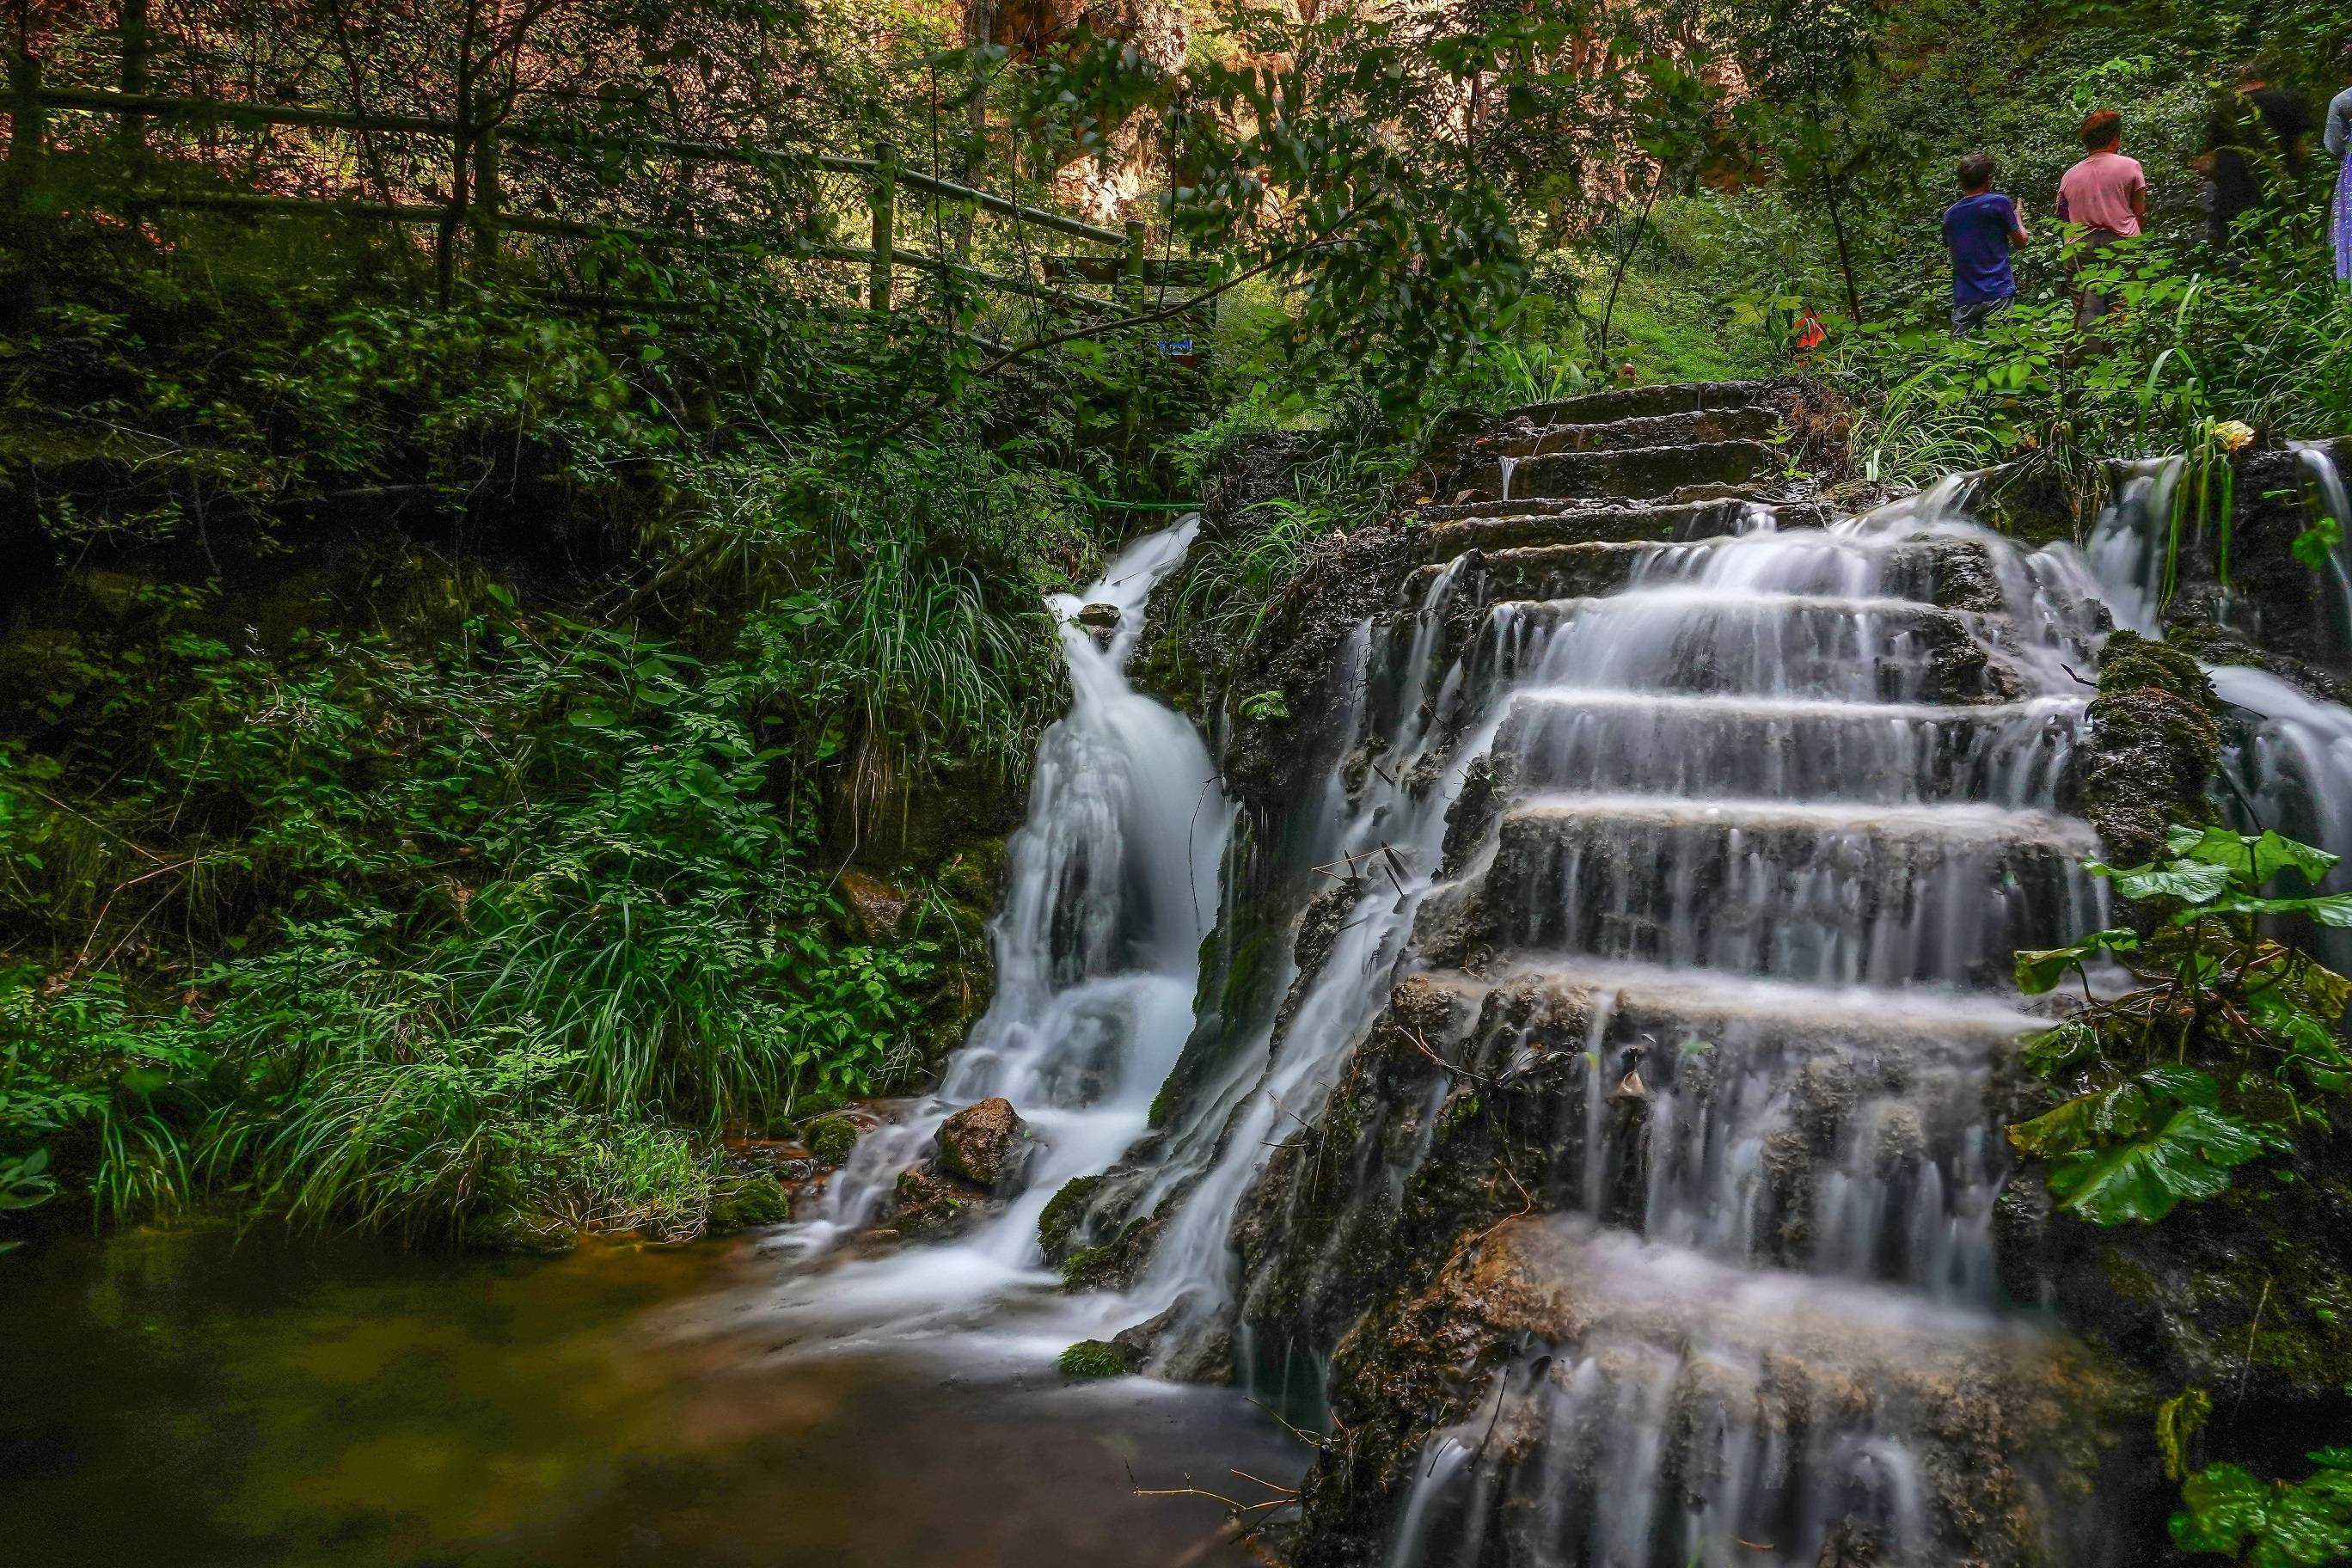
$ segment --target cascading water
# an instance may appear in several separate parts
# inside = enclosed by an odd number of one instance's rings
[[[1201,944],[1212,921],[1230,816],[1204,745],[1188,720],[1131,688],[1125,675],[1152,590],[1180,563],[1200,524],[1195,518],[1130,544],[1086,594],[1054,598],[1074,700],[1040,742],[1026,821],[1008,844],[1006,899],[991,931],[997,989],[989,1008],[949,1065],[937,1092],[863,1137],[825,1190],[820,1210],[789,1233],[796,1249],[820,1253],[877,1222],[900,1173],[921,1158],[950,1113],[991,1096],[1009,1099],[1037,1141],[1018,1197],[951,1247],[924,1248],[864,1266],[872,1279],[833,1278],[827,1300],[861,1297],[860,1285],[918,1308],[931,1300],[963,1306],[976,1282],[1021,1280],[1036,1273],[1038,1214],[1064,1180],[1103,1168],[1143,1131],[1150,1101],[1174,1064],[1190,1026]],[[1113,605],[1118,620],[1101,642],[1077,617],[1087,605]]]
[[[2184,460],[2176,457],[2142,460],[2124,465],[2116,474],[2114,489],[2095,523],[2086,552],[2090,568],[2099,582],[2117,624],[2147,636],[2156,633],[2168,542],[2179,485],[2186,466]]]
[[[1429,1383],[1471,1379],[1424,1422],[1359,1552],[1402,1568],[1774,1568],[2107,1560],[2093,1513],[2059,1498],[2016,1401],[2066,1377],[2066,1346],[2000,1301],[1992,1246],[2014,1039],[2036,1023],[2009,981],[2011,954],[2105,922],[2105,886],[2079,869],[2097,840],[2078,815],[2076,749],[2105,625],[2155,630],[2178,463],[2129,470],[2087,552],[2024,549],[1969,521],[1968,476],[1864,518],[1817,528],[1818,507],[1496,502],[1417,541],[1395,604],[1334,639],[1330,757],[1281,805],[1284,858],[1329,880],[1253,984],[1283,995],[1189,1086],[1181,1116],[1147,1137],[1147,1108],[1184,1047],[1213,899],[1232,923],[1256,919],[1224,858],[1231,816],[1196,734],[1124,679],[1146,598],[1191,541],[1191,526],[1137,543],[1088,595],[1121,611],[1107,646],[1066,625],[1074,705],[1041,744],[1028,823],[1013,841],[994,1003],[935,1095],[866,1137],[794,1243],[815,1253],[869,1226],[951,1110],[1007,1095],[1041,1140],[1019,1196],[956,1242],[830,1267],[827,1304],[898,1333],[1038,1286],[1035,1219],[1063,1181],[1126,1163],[1114,1220],[1150,1220],[1148,1262],[1130,1290],[1064,1308],[1055,1331],[1146,1322],[1157,1371],[1349,1376],[1332,1352],[1400,1278],[1429,1293],[1379,1331],[1430,1334]],[[2255,669],[2216,671],[2224,698],[2259,718],[2231,747],[2232,774],[2255,808],[2326,842],[2352,835],[2352,717]],[[1466,1234],[1444,1215],[1507,1177],[1503,1218]],[[1548,457],[1549,483],[1612,458]],[[1484,1144],[1464,1130],[1497,1116],[1508,1135]]]
[[[1401,980],[1465,1000],[1486,1038],[1431,1079],[1403,1163],[1350,1170],[1348,1205],[1387,1213],[1439,1140],[1447,1108],[1563,1061],[1543,1173],[1512,1173],[1544,1226],[1543,1267],[1575,1283],[1577,1329],[1502,1373],[1482,1403],[1433,1432],[1388,1535],[1394,1564],[1812,1564],[1838,1521],[1869,1520],[1893,1564],[1947,1560],[1918,1493],[1938,1450],[1935,1382],[1968,1363],[2031,1359],[2037,1335],[1995,1310],[1990,1224],[2004,1164],[1990,1079],[2026,1018],[2007,979],[2011,952],[2100,921],[2104,889],[2076,867],[2096,840],[2072,811],[2070,759],[2098,626],[2090,577],[2070,551],[2026,553],[1957,513],[1958,486],[1831,531],[1759,526],[1685,544],[1569,544],[1579,594],[1549,593],[1470,552],[1416,579],[1411,610],[1349,640],[1351,739],[1322,787],[1341,803],[1319,851],[1353,899],[1274,1037],[1264,1072],[1210,1109],[1223,1134],[1197,1169],[1161,1180],[1173,1203],[1141,1297],[1182,1299],[1171,1360],[1237,1317],[1245,1365],[1268,1299],[1301,1294],[1244,1275],[1232,1219],[1255,1208],[1286,1269],[1313,1243],[1307,1194],[1280,1191],[1281,1154],[1325,1136],[1331,1097]],[[1341,1224],[1307,1270],[1356,1271]],[[1791,1383],[1776,1335],[1813,1354]]]
[[[2223,767],[2230,784],[2222,805],[2248,829],[2270,827],[2352,860],[2352,710],[2319,698],[2270,671],[2243,664],[2207,665],[2217,693],[2237,718],[2225,731]],[[2114,498],[2101,513],[2088,550],[2090,564],[2118,622],[2147,635],[2159,635],[2158,595],[2170,521],[2171,497],[2183,466],[2178,458],[2131,464],[2122,470]],[[2352,500],[2327,446],[2305,442],[2294,449],[2315,517],[2333,519],[2343,537],[2327,556],[2327,596],[2341,622],[2336,635],[2352,639],[2352,577],[2345,563],[2352,544]],[[2330,963],[2340,969],[2352,961],[2352,933],[2328,929],[2310,933]],[[2326,886],[2335,891],[2352,880],[2352,873],[2338,870]]]

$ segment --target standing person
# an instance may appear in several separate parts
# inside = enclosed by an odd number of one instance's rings
[[[2255,208],[2282,205],[2300,184],[2308,166],[2306,139],[2312,126],[2305,102],[2293,89],[2270,83],[2267,70],[2256,64],[2244,69],[2236,89],[2219,104],[2208,122],[2208,151],[2201,162],[2210,184],[2206,195],[2209,240],[2220,250],[2232,247],[2236,219]]]
[[[2055,215],[2066,227],[2065,247],[2077,277],[2108,245],[2142,233],[2146,217],[2147,180],[2141,163],[2119,153],[2123,118],[2115,110],[2097,110],[2084,119],[2078,132],[2086,154],[2062,176],[2055,205]],[[2078,281],[2075,290],[2077,328],[2086,329],[2108,311],[2110,303],[2104,294]]]
[[[1957,173],[1963,195],[1946,211],[1941,221],[1953,263],[1952,327],[1956,336],[1967,337],[2006,312],[2015,300],[2016,287],[2011,262],[2011,250],[2031,242],[2013,199],[1992,189],[1997,170],[1990,156],[1978,152],[1960,160]]]
[[[2333,99],[2326,111],[2323,140],[2327,153],[2341,160],[2333,207],[2331,226],[2337,279],[2352,284],[2352,86],[2348,86]],[[2352,45],[2347,45],[2339,57],[2340,75],[2352,78]]]

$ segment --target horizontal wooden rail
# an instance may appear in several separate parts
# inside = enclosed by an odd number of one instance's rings
[[[150,210],[177,208],[309,217],[343,217],[437,227],[436,268],[441,302],[449,304],[457,236],[469,236],[474,267],[485,270],[497,267],[501,236],[511,234],[593,241],[621,237],[640,245],[743,249],[769,257],[861,265],[869,269],[865,305],[873,316],[887,318],[897,268],[910,268],[1102,318],[1096,325],[1115,327],[1140,311],[1145,227],[1136,221],[1117,231],[907,168],[887,142],[864,158],[733,142],[649,137],[584,140],[516,124],[148,92],[142,25],[127,22],[120,90],[44,85],[40,58],[19,52],[10,61],[7,89],[13,125],[0,194],[19,204],[42,183],[47,116],[51,110],[119,117],[117,142],[127,154],[125,203]],[[751,224],[728,218],[709,233],[599,223],[511,210],[501,198],[501,148],[518,144],[546,150],[628,151],[691,162],[855,175],[864,186],[872,241],[863,248],[788,234],[757,233]],[[442,138],[449,156],[466,165],[451,171],[449,197],[435,202],[231,191],[179,192],[155,185],[159,167],[145,153],[145,125],[161,119],[384,132]],[[1019,275],[997,272],[896,243],[896,194],[902,189],[984,210],[1085,242],[1118,247],[1116,299]],[[975,334],[957,332],[1001,355],[1012,352]]]
[[[1056,214],[1023,205],[996,195],[911,171],[900,170],[896,175],[898,184],[950,200],[976,202],[983,209],[1020,219],[1072,237],[1116,246],[1125,246],[1128,237],[1123,231],[1106,228]]]
[[[361,112],[227,100],[203,99],[73,88],[42,88],[37,94],[44,105],[83,111],[430,135],[457,136],[463,129],[457,121],[436,117]],[[656,137],[632,140],[628,144],[649,152],[693,160],[873,175],[881,168],[876,160],[769,147]],[[950,201],[973,203],[987,210],[1074,237],[1112,246],[1126,245],[1126,234],[902,167],[893,167],[890,176],[898,185]],[[567,139],[537,134],[525,126],[503,125],[497,128],[509,143],[561,148]]]
[[[345,216],[423,225],[440,223],[448,215],[446,205],[345,198],[292,196],[239,193],[173,193],[163,189],[135,192],[131,200],[142,205],[326,217]],[[504,211],[497,218],[500,229],[554,237],[595,240],[617,237],[661,247],[742,246],[764,243],[781,257],[870,266],[877,258],[871,248],[793,239],[757,242],[741,236],[703,236],[680,231],[601,225]],[[1116,315],[1122,312],[1116,300],[950,261],[919,251],[897,247],[890,257],[894,266],[947,273],[977,283],[1076,308]]]
[[[435,224],[446,220],[449,209],[438,204],[392,203],[359,198],[291,196],[242,193],[173,193],[158,190],[140,190],[127,197],[132,205],[283,214],[289,216],[349,216],[399,223]]]
[[[249,122],[429,134],[454,134],[456,123],[425,117],[355,112],[231,100],[200,100],[152,94],[128,94],[100,89],[43,88],[37,94],[44,105],[91,112],[181,118],[236,120]]]
[[[895,247],[891,257],[895,263],[950,274],[981,284],[1024,294],[1051,302],[1114,314],[1124,313],[1116,300],[994,272],[940,258],[923,251]]]

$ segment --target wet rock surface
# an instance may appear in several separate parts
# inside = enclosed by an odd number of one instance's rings
[[[997,1190],[1017,1181],[1026,1151],[1029,1132],[1009,1100],[995,1096],[951,1114],[940,1126],[937,1134],[939,1164],[943,1172],[986,1190]]]
[[[1309,1474],[1309,1515],[1320,1521],[1297,1556],[1302,1567],[1385,1561],[1641,1562],[1648,1533],[1637,1500],[1668,1475],[1696,1500],[1696,1560],[1738,1551],[1763,1561],[2013,1564],[2096,1559],[2095,1542],[2050,1542],[2034,1522],[2063,1511],[2051,1504],[2103,1479],[2099,1421],[2116,1411],[2115,1385],[2087,1356],[2027,1330],[1881,1293],[1824,1291],[1799,1276],[1752,1276],[1572,1220],[1508,1217],[1463,1243],[1424,1290],[1358,1323],[1335,1357],[1333,1414],[1352,1441]],[[1906,1432],[1908,1450],[1851,1465],[1837,1453],[1855,1426]],[[1844,1470],[1847,1485],[1790,1497],[1772,1479],[1814,1467]],[[1660,1447],[1628,1440],[1628,1417],[1663,1435]]]

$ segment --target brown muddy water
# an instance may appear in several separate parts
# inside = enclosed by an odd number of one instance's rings
[[[250,1568],[254,1565],[745,1568],[1231,1565],[1255,1561],[1210,1501],[1134,1496],[1139,1486],[1234,1487],[1230,1469],[1295,1481],[1306,1451],[1236,1393],[1124,1379],[1091,1384],[1060,1376],[1031,1344],[993,1354],[983,1341],[830,1343],[781,1308],[825,1286],[750,1239],[670,1248],[605,1243],[548,1260],[405,1254],[354,1243],[304,1246],[213,1230],[144,1230],[105,1239],[56,1238],[0,1260],[0,1562],[54,1568]]]

